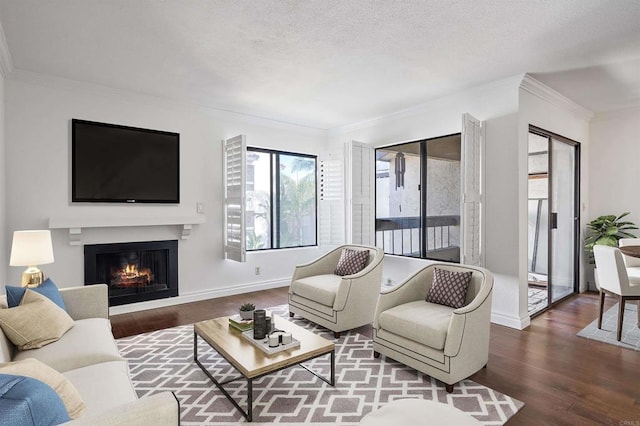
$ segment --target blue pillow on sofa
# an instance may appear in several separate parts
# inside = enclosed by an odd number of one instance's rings
[[[55,303],[61,308],[66,311],[66,307],[57,287],[51,279],[47,278],[40,286],[29,289],[43,295]],[[6,286],[6,292],[8,307],[11,308],[18,306],[26,290],[26,287]]]
[[[0,422],[0,426],[24,426],[55,425],[66,422],[71,420],[62,401],[57,393],[48,385],[38,380],[22,376],[0,374]]]

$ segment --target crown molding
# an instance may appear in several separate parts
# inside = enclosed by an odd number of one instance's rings
[[[568,110],[578,117],[588,120],[592,119],[594,115],[594,112],[582,106],[541,82],[527,74],[525,74],[520,85],[520,88],[537,97],[549,103],[564,109]]]
[[[469,87],[440,95],[420,104],[388,114],[341,126],[328,129],[328,135],[338,135],[373,126],[380,122],[392,119],[396,119],[414,115],[435,109],[442,108],[443,103],[454,103],[460,99],[464,100],[471,95],[476,96],[484,96],[493,93],[497,90],[505,88],[513,88],[514,92],[514,99],[517,99],[515,94],[522,79],[522,74],[521,74],[472,87]]]
[[[5,33],[0,22],[0,73],[3,77],[7,77],[14,69],[13,64],[8,45],[6,41]]]
[[[251,124],[271,128],[282,129],[315,136],[326,136],[326,130],[261,116],[208,105],[187,99],[153,94],[144,92],[118,88],[91,82],[73,79],[18,69],[13,69],[8,79],[15,82],[67,91],[85,93],[103,97],[108,97],[120,100],[126,99],[135,102],[150,102],[166,108],[187,108],[196,109],[207,115],[227,120],[237,120]]]

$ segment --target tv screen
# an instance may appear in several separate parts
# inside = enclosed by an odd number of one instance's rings
[[[73,119],[72,124],[72,202],[156,203],[179,203],[179,134],[175,133]]]

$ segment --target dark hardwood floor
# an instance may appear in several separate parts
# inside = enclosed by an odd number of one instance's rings
[[[582,294],[572,298],[533,319],[529,329],[520,331],[492,324],[489,366],[472,376],[472,380],[523,401],[526,406],[509,421],[507,425],[591,425],[640,426],[640,352],[578,337],[575,334],[598,316],[598,296],[594,294]],[[114,336],[118,338],[236,313],[239,305],[249,300],[261,308],[283,304],[287,302],[287,288],[275,289],[114,316],[111,317]],[[371,337],[370,325],[356,330]],[[612,298],[608,298],[606,308],[613,304]]]

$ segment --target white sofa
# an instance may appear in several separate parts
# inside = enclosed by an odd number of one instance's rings
[[[78,390],[86,406],[86,411],[82,417],[67,424],[74,425],[91,425],[95,426],[118,425],[179,425],[179,404],[173,393],[165,392],[138,399],[130,379],[127,361],[120,356],[111,331],[111,326],[108,317],[108,292],[106,284],[59,289],[69,315],[75,320],[74,326],[57,341],[38,349],[18,351],[0,329],[0,363],[34,358],[46,364],[64,375]],[[0,296],[0,309],[7,309],[6,296]]]

